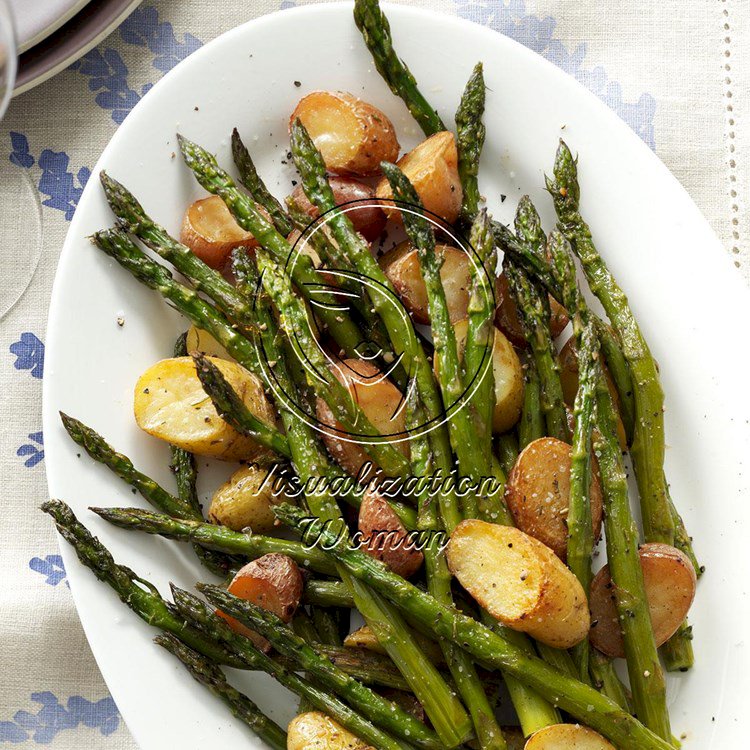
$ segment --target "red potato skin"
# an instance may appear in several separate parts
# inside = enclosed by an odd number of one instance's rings
[[[661,647],[675,633],[687,615],[695,595],[697,578],[693,565],[684,553],[669,545],[658,543],[647,543],[640,547],[639,552],[656,644]],[[624,658],[625,652],[616,604],[616,593],[607,565],[595,575],[591,585],[589,602],[592,621],[590,633],[591,644],[601,652],[613,658]]]
[[[385,564],[395,573],[408,579],[420,569],[424,561],[423,553],[407,540],[408,532],[396,514],[383,497],[373,490],[368,490],[364,495],[359,511],[358,527],[366,544],[362,549],[369,555]]]
[[[229,593],[253,603],[275,614],[285,622],[291,621],[302,597],[304,581],[300,570],[296,563],[284,554],[270,553],[249,563],[239,570],[228,587]],[[267,653],[271,647],[267,640],[235,619],[217,610],[217,614],[225,619],[234,630],[250,638],[258,648]]]
[[[377,203],[374,189],[362,182],[351,178],[332,176],[329,181],[337,207],[355,201],[364,201],[351,207],[346,214],[353,224],[355,229],[359,232],[370,242],[376,240],[383,232],[386,222],[386,216],[382,208],[376,205],[370,205]],[[301,185],[298,185],[291,195],[301,210],[308,214],[311,219],[316,219],[320,214],[319,209],[308,200]]]

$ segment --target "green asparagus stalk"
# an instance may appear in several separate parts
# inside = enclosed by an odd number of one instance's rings
[[[316,651],[327,658],[340,669],[366,685],[384,687],[408,692],[412,689],[389,657],[374,652],[363,648],[333,647],[318,643],[313,645]]]
[[[176,636],[192,648],[216,662],[240,668],[242,663],[222,647],[188,624],[171,609],[151,583],[139,577],[130,569],[116,563],[107,549],[78,520],[68,505],[59,500],[49,500],[40,507],[52,517],[60,534],[75,550],[79,560],[95,574],[97,578],[110,586],[122,601],[146,623]]]
[[[431,596],[388,570],[382,563],[351,547],[318,521],[307,518],[303,512],[289,505],[278,505],[274,510],[280,521],[303,534],[309,543],[325,543],[329,551],[354,578],[366,583],[394,603],[437,638],[446,638],[458,643],[488,669],[501,669],[537,690],[544,697],[620,746],[640,750],[666,750],[672,746],[624,711],[615,703],[589,686],[558,672],[536,657],[530,656],[478,622],[454,609],[442,605]]]
[[[239,174],[239,181],[248,191],[257,204],[261,206],[267,211],[279,233],[284,236],[288,236],[292,231],[294,227],[282,205],[271,193],[258,173],[249,152],[241,138],[238,129],[234,127],[231,138],[232,155]]]
[[[293,632],[304,641],[312,644],[317,643],[320,639],[319,635],[309,615],[303,609],[299,609],[294,616],[292,620],[291,625]],[[306,698],[301,698],[298,705],[298,715],[313,710],[313,708],[308,702]],[[293,670],[298,672],[297,663],[293,662]],[[285,631],[289,628],[284,624]],[[305,674],[306,679],[310,676]]]
[[[629,692],[625,687],[616,672],[613,660],[607,657],[596,649],[592,649],[589,662],[591,675],[594,686],[625,710],[632,713],[631,698]]]
[[[473,221],[478,211],[480,198],[478,183],[479,162],[485,138],[486,130],[482,120],[485,104],[485,85],[482,62],[475,66],[465,88],[455,117],[457,132],[458,169],[463,191],[463,198],[460,216],[461,220],[467,224]]]
[[[295,661],[300,669],[305,671],[310,679],[319,683],[325,688],[336,694],[373,723],[392,735],[416,746],[436,750],[442,746],[435,734],[413,716],[338,669],[327,659],[321,656],[301,638],[289,630],[280,619],[273,614],[245,600],[240,599],[215,586],[198,584],[197,588],[204,594],[210,603],[267,638],[278,652]]]
[[[175,518],[162,514],[136,508],[99,508],[95,507],[90,509],[105,520],[120,528],[129,529],[159,536],[181,542],[193,542],[209,548],[252,560],[267,554],[276,553],[285,555],[293,559],[298,565],[321,574],[336,575],[336,567],[321,550],[308,548],[299,542],[256,534],[247,534],[233,531],[226,527],[199,521]]]
[[[410,750],[409,746],[387,734],[315,682],[300,677],[256,648],[248,638],[235,632],[223,619],[217,616],[199,599],[185,591],[172,586],[173,598],[178,611],[185,619],[213,638],[218,640],[250,669],[266,672],[282,685],[306,701],[316,709],[325,713],[361,739],[383,750]]]
[[[518,423],[519,447],[522,451],[527,445],[535,440],[545,436],[546,430],[541,402],[541,386],[534,358],[530,355],[524,358],[524,397],[520,422]]]
[[[318,607],[324,608],[333,607],[348,608],[350,609],[354,607],[354,601],[350,591],[345,584],[339,581],[310,579],[306,582],[303,595],[303,602]]]
[[[291,458],[291,453],[287,436],[254,415],[227,381],[217,366],[205,355],[196,352],[193,356],[197,374],[206,393],[210,398],[219,415],[236,430],[242,434],[248,436],[261,445],[286,458]]]
[[[598,431],[595,437],[596,452],[599,462],[604,499],[604,512],[608,562],[614,586],[617,608],[622,629],[627,664],[636,715],[650,729],[666,741],[672,738],[666,702],[665,682],[655,643],[638,551],[639,534],[630,510],[627,482],[619,446],[615,413],[608,388],[603,378],[599,378],[596,388],[596,402]]]
[[[513,432],[508,432],[498,436],[496,443],[496,452],[501,465],[506,474],[509,474],[515,463],[518,457],[519,451],[519,440]]]
[[[447,129],[436,111],[431,107],[418,88],[416,80],[406,65],[398,56],[394,49],[388,20],[380,9],[379,0],[355,0],[354,9],[354,19],[373,58],[376,68],[394,94],[402,99],[412,115],[427,136]]]
[[[308,255],[300,254],[292,258],[292,246],[263,215],[253,201],[235,185],[233,180],[218,164],[214,156],[196,144],[178,135],[179,145],[186,164],[204,189],[222,198],[240,226],[253,234],[257,241],[281,264],[286,266],[297,288],[314,305],[316,314],[327,327],[332,336],[347,354],[352,357],[361,356],[360,345],[362,341],[361,333],[350,318],[347,311],[329,290],[329,285],[325,279],[314,267]]]
[[[177,657],[196,681],[205,686],[229,708],[233,715],[247,725],[266,745],[277,750],[287,750],[287,733],[268,717],[246,696],[235,689],[228,683],[224,674],[218,666],[186,645],[173,635],[163,634],[154,638],[155,642]]]
[[[337,647],[343,646],[338,624],[335,617],[330,610],[319,606],[311,606],[310,611],[311,619],[319,635],[320,644]]]

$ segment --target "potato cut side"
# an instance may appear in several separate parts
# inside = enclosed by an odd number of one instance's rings
[[[407,530],[386,500],[374,490],[368,489],[363,497],[358,516],[358,528],[362,535],[363,549],[368,554],[384,563],[395,573],[408,579],[420,569],[424,561],[424,556],[409,538]]]
[[[295,502],[286,493],[283,477],[270,473],[270,468],[262,467],[256,464],[250,464],[242,467],[232,474],[229,480],[217,489],[213,496],[208,515],[211,521],[237,531],[250,530],[254,533],[266,534],[272,531],[277,524],[273,509],[275,505],[287,502]]]
[[[405,425],[405,414],[402,405],[402,395],[395,385],[385,378],[376,366],[364,360],[346,359],[333,368],[334,376],[349,390],[353,398],[373,425],[384,435],[394,435],[394,441],[404,437]],[[324,443],[335,460],[353,477],[362,473],[362,479],[369,479],[378,467],[367,454],[366,447],[349,436],[340,437],[323,430]],[[317,417],[323,425],[339,429],[345,429],[336,419],[325,401],[319,398],[317,402]],[[408,457],[408,441],[402,439],[393,445]],[[372,464],[372,471],[367,471],[367,464]]]
[[[589,618],[586,597],[580,584],[573,574],[548,547],[518,529],[475,520],[467,520],[459,524],[453,532],[447,550],[447,560],[452,573],[481,606],[511,629],[528,633],[536,639],[552,647],[567,649],[580,642],[588,634]]]
[[[462,201],[462,189],[458,171],[458,156],[455,138],[452,132],[444,131],[431,136],[401,158],[397,164],[413,185],[424,208],[451,224],[457,219]],[[384,200],[391,199],[393,194],[387,179],[383,177],[376,189],[376,196]],[[399,216],[400,212],[392,204],[384,210],[390,216]]]
[[[355,229],[371,242],[377,239],[385,229],[386,217],[381,205],[377,205],[374,189],[365,183],[351,178],[333,176],[328,180],[337,206],[343,206],[347,216],[352,222]],[[319,216],[319,209],[307,199],[302,186],[298,185],[290,196],[301,210],[305,212],[312,220]]]
[[[207,198],[196,201],[189,206],[184,216],[181,232],[181,242],[192,250],[202,260],[213,269],[222,269],[226,263],[232,250],[238,247],[253,248],[258,244],[253,235],[239,226],[221,198],[213,195]]]
[[[639,553],[644,579],[644,584],[656,645],[661,646],[675,633],[687,615],[695,595],[697,579],[693,565],[684,553],[669,545],[658,543],[649,543],[641,546]],[[625,657],[625,650],[616,603],[617,590],[612,582],[609,567],[605,566],[597,573],[592,582],[590,594],[591,624],[590,638],[592,645],[610,657]]]
[[[187,332],[186,343],[186,348],[188,353],[192,354],[196,352],[212,357],[233,361],[234,360],[224,347],[209,333],[191,325]]]
[[[239,598],[249,601],[266,610],[275,614],[285,622],[290,622],[300,602],[303,590],[303,577],[297,564],[284,554],[272,553],[263,556],[249,563],[239,570],[228,586],[228,591]],[[257,646],[266,652],[270,650],[270,643],[263,637],[235,619],[217,610],[217,614],[224,618],[234,630],[250,637]]]
[[[196,454],[226,460],[252,460],[268,452],[251,439],[238,433],[220,417],[202,387],[191,357],[179,357],[160,361],[143,373],[136,384],[134,398],[134,411],[137,425],[149,434]],[[249,409],[260,419],[270,425],[275,424],[275,412],[266,397],[260,380],[238,364],[212,357],[211,361],[221,372]]]
[[[380,162],[385,161],[396,161],[400,148],[393,125],[385,114],[372,105],[347,92],[316,91],[304,97],[297,105],[290,119],[290,124],[299,119],[319,150],[329,171],[339,175],[372,176],[380,173]]]
[[[518,528],[551,548],[564,562],[567,558],[568,531],[567,523],[570,495],[571,446],[555,438],[545,437],[533,441],[521,452],[508,477],[505,496],[506,502]],[[599,538],[601,531],[603,502],[597,467],[593,466],[589,496],[592,515],[592,528],[595,540]]]
[[[528,740],[525,746],[525,750],[617,750],[614,746],[602,736],[590,728],[575,724],[559,724],[546,727],[533,734]]]
[[[325,714],[316,711],[301,714],[295,717],[288,725],[287,750],[375,750]]]
[[[512,428],[519,420],[523,404],[524,379],[522,366],[516,351],[502,332],[495,327],[492,355],[495,398],[492,429],[495,433],[505,432]],[[459,355],[462,358],[468,327],[468,321],[464,319],[454,324],[454,329]],[[439,358],[435,356],[435,370],[439,372]]]
[[[428,302],[426,289],[417,252],[409,241],[404,241],[379,258],[379,263],[394,287],[405,308],[409,311],[417,322],[425,324],[430,323]],[[453,323],[466,318],[470,292],[471,269],[470,260],[463,250],[439,243],[436,247],[436,253],[444,259],[440,273],[444,288],[451,321]]]

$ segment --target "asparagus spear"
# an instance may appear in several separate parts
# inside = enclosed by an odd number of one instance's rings
[[[501,465],[506,474],[509,474],[518,457],[519,451],[519,442],[514,432],[502,433],[497,439],[496,444],[496,452]]]
[[[154,638],[155,642],[177,657],[196,681],[204,685],[228,707],[234,716],[242,721],[268,746],[277,750],[287,750],[287,734],[282,728],[262,713],[258,706],[228,683],[224,674],[218,666],[181,642],[178,638],[170,634],[163,634]]]
[[[225,621],[214,614],[201,600],[189,593],[174,586],[172,586],[173,598],[178,611],[185,619],[212,637],[222,642],[247,668],[266,672],[282,685],[306,701],[315,708],[331,716],[334,720],[366,742],[384,750],[409,750],[409,746],[384,732],[315,682],[300,677],[257,649],[248,638],[233,631]]]
[[[464,223],[472,222],[478,211],[480,196],[477,177],[480,157],[485,138],[486,130],[482,120],[485,104],[485,83],[481,61],[474,68],[463,93],[455,118],[457,131],[458,169],[463,191],[463,198],[460,217]]]
[[[310,611],[311,619],[319,635],[320,644],[337,647],[343,646],[338,624],[335,617],[330,610],[319,606],[311,606]]]
[[[599,460],[605,506],[604,512],[608,562],[614,585],[617,608],[622,629],[627,664],[636,715],[654,732],[668,742],[672,737],[666,703],[665,682],[654,639],[638,551],[639,533],[630,511],[627,482],[617,437],[615,412],[607,386],[603,378],[599,378],[596,387],[596,401],[598,432],[595,438],[596,453]]]
[[[266,219],[251,199],[237,188],[230,176],[219,166],[214,156],[196,144],[178,135],[179,145],[186,164],[191,170],[199,183],[209,192],[222,198],[240,226],[253,234],[260,244],[281,264],[287,264],[287,269],[299,290],[315,307],[316,313],[327,327],[331,334],[348,356],[357,357],[367,352],[361,352],[362,335],[345,309],[328,290],[329,286],[325,279],[313,266],[309,256],[300,254],[292,259],[292,246]]]
[[[592,648],[589,663],[591,676],[595,687],[614,701],[625,710],[632,713],[631,698],[629,692],[625,687],[616,672],[613,660],[596,650]]]
[[[211,399],[214,406],[221,417],[240,433],[247,436],[285,458],[292,457],[287,436],[265,423],[254,415],[227,381],[217,366],[213,364],[209,358],[197,352],[193,356],[197,374],[206,393]]]
[[[321,656],[301,638],[293,632],[275,615],[245,600],[240,599],[215,586],[200,584],[196,587],[204,594],[210,603],[267,638],[278,652],[295,661],[309,677],[337,695],[372,722],[394,736],[420,747],[436,750],[442,746],[435,734],[413,716],[371,690],[337,668],[327,659]]]
[[[303,601],[308,604],[324,608],[331,607],[354,608],[354,601],[350,591],[342,582],[338,581],[310,579],[306,582],[303,595]]]
[[[335,575],[336,567],[321,550],[308,548],[299,542],[260,535],[236,532],[226,527],[195,520],[174,518],[166,515],[136,508],[104,508],[92,507],[92,511],[110,523],[121,528],[134,530],[156,535],[182,542],[194,542],[206,547],[233,555],[237,555],[251,560],[272,553],[283,554],[293,559],[298,565],[324,575]]]
[[[79,560],[101,580],[109,585],[126,605],[148,624],[175,635],[186,644],[214,661],[236,667],[242,664],[225,649],[190,625],[175,613],[151,583],[139,577],[130,569],[116,563],[107,549],[78,520],[68,505],[58,500],[50,500],[42,504],[41,509],[52,517],[60,534],[75,550]]]
[[[524,386],[524,397],[521,418],[518,425],[519,447],[522,451],[530,443],[539,438],[545,436],[546,432],[542,410],[540,382],[535,361],[532,356],[526,356],[524,364],[525,381]]]
[[[286,504],[278,506],[273,510],[282,522],[302,533],[310,543],[324,543],[332,556],[354,577],[385,596],[437,638],[448,638],[458,643],[487,668],[504,670],[535,689],[550,701],[608,738],[616,745],[641,750],[666,750],[672,746],[624,711],[615,703],[589,686],[558,672],[536,657],[530,656],[478,622],[454,609],[443,606],[431,596],[388,570],[384,565],[359,550],[353,549],[319,521],[308,519],[302,511]]]
[[[437,113],[429,104],[419,90],[415,78],[403,61],[399,58],[394,49],[388,20],[380,9],[378,0],[355,0],[354,9],[354,19],[373,58],[376,68],[394,94],[400,97],[427,136],[447,129]]]
[[[378,686],[410,692],[411,688],[389,657],[362,648],[334,647],[318,643],[313,645],[317,653],[327,658],[340,669],[365,684]]]
[[[232,155],[239,174],[239,181],[249,192],[254,200],[268,212],[277,230],[281,235],[288,236],[294,228],[292,222],[279,201],[271,193],[258,173],[249,152],[241,138],[238,129],[234,127],[231,138]]]

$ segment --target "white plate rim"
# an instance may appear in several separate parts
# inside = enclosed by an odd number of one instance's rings
[[[47,26],[28,39],[23,42],[19,42],[18,53],[20,54],[30,49],[53,33],[79,12],[84,7],[92,0],[78,0]]]

